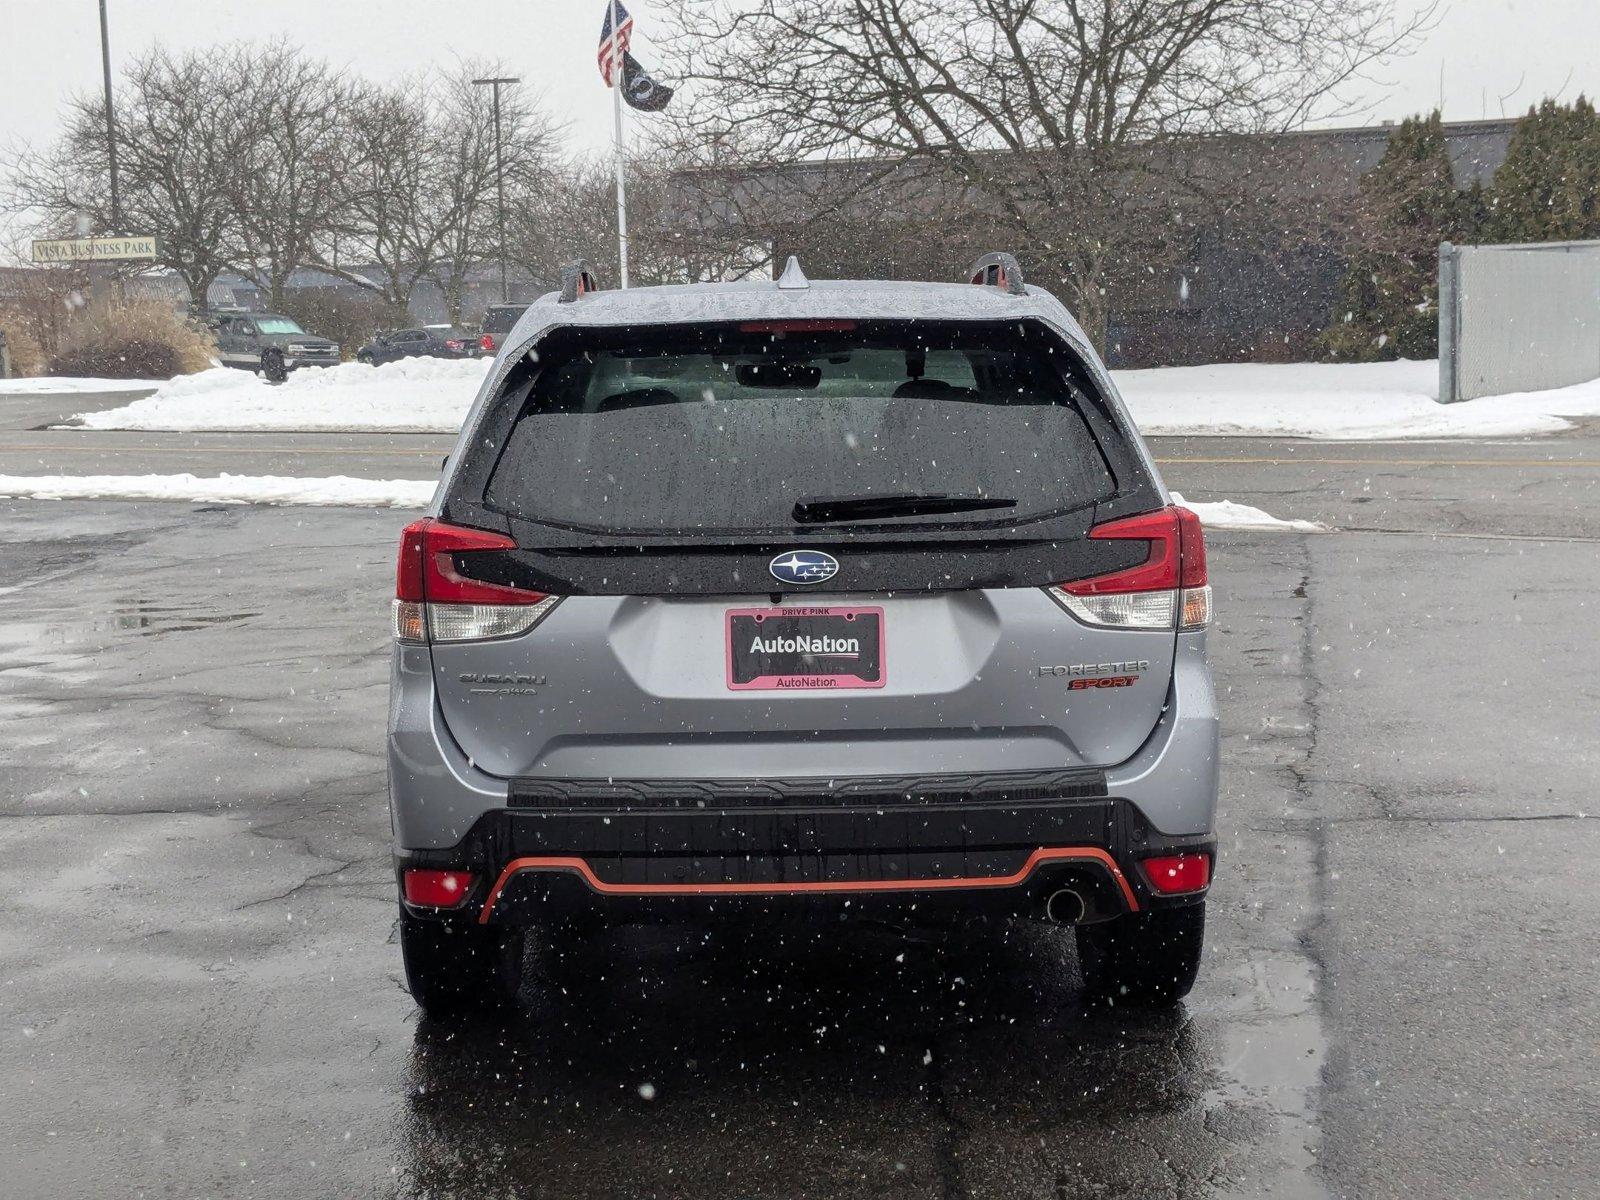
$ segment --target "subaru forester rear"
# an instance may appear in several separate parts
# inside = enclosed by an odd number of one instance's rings
[[[389,752],[402,944],[412,995],[436,1015],[499,997],[514,979],[524,932],[603,922],[877,915],[909,921],[1023,917],[1075,925],[1086,989],[1113,1002],[1169,1003],[1187,992],[1197,971],[1213,860],[1218,728],[1204,641],[1211,599],[1199,521],[1171,503],[1109,378],[1077,324],[1050,294],[1024,285],[1014,259],[996,254],[973,267],[973,284],[807,282],[793,263],[781,281],[597,291],[584,270],[529,309],[506,342],[464,426],[428,516],[405,529],[399,561]]]

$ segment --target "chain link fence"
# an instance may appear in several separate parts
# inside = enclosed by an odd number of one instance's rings
[[[1440,400],[1447,403],[1498,394],[1552,389],[1600,377],[1600,241],[1479,246],[1441,245],[1439,267]]]

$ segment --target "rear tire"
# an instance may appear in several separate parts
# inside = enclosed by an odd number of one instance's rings
[[[286,381],[288,373],[284,356],[281,351],[274,349],[262,351],[261,360],[261,370],[263,375],[270,383],[282,383]]]
[[[1196,979],[1203,952],[1205,906],[1203,902],[1184,907],[1123,916],[1101,923],[1076,927],[1081,972],[1088,996],[1100,1004],[1134,1007],[1165,1007],[1176,1003],[1190,991]]]
[[[520,931],[418,918],[402,910],[400,916],[400,943],[408,988],[416,1004],[431,1018],[443,1020],[502,1008],[513,1002],[521,982],[524,941]]]

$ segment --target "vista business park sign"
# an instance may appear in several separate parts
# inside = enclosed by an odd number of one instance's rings
[[[72,263],[150,260],[157,258],[157,238],[152,235],[132,235],[48,240],[34,240],[32,244],[32,260],[37,263]]]

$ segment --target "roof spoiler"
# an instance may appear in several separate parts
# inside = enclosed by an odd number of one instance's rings
[[[587,293],[599,290],[593,271],[587,260],[580,259],[562,268],[562,287],[558,303],[573,303]]]
[[[997,286],[1012,295],[1026,295],[1023,272],[1015,256],[1006,252],[993,252],[984,255],[974,262],[968,272],[968,281],[974,285]]]

